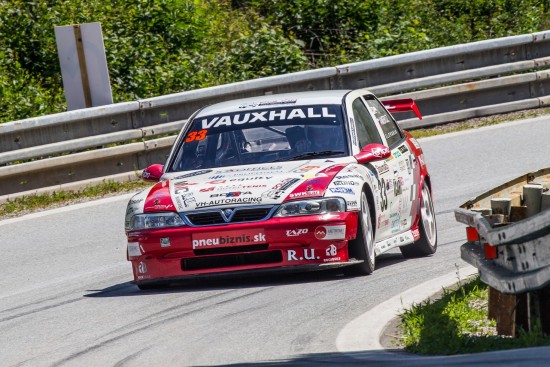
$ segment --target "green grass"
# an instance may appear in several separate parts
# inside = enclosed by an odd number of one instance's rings
[[[63,191],[53,192],[49,194],[32,195],[19,197],[1,204],[0,205],[0,219],[15,217],[24,214],[61,206],[64,206],[79,202],[120,194],[138,191],[143,189],[152,185],[151,183],[140,181],[125,182],[105,181],[100,184],[86,187],[80,190],[72,191]]]
[[[540,327],[529,334],[522,330],[516,338],[496,335],[495,322],[487,318],[488,287],[477,277],[466,284],[453,291],[444,290],[442,297],[437,301],[428,300],[423,303],[415,305],[403,313],[401,325],[402,333],[400,344],[404,345],[404,350],[408,352],[427,355],[445,355],[475,353],[479,352],[550,345],[550,336],[541,336]]]

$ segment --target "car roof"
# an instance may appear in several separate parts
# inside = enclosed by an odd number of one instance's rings
[[[281,107],[311,105],[328,105],[341,104],[344,97],[351,90],[322,90],[318,91],[312,91],[266,95],[252,97],[232,100],[218,103],[206,107],[199,112],[196,117],[239,111],[255,110],[268,108]]]

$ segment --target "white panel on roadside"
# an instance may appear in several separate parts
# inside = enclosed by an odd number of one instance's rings
[[[99,22],[85,24],[55,27],[56,41],[62,74],[64,90],[68,111],[72,110],[112,104],[112,96],[103,40],[101,26]]]

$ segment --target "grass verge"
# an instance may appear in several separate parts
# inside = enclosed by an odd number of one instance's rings
[[[403,332],[398,342],[408,352],[427,355],[446,355],[475,353],[489,351],[550,345],[550,336],[541,336],[540,328],[529,333],[522,330],[516,338],[497,335],[495,321],[487,319],[488,293],[488,286],[477,277],[452,291],[445,290],[441,298],[435,301],[428,300],[405,311],[401,317],[402,321],[398,328]]]

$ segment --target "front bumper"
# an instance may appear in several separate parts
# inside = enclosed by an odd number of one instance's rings
[[[350,261],[348,254],[348,241],[356,237],[358,212],[345,212],[314,216],[305,216],[281,218],[273,218],[259,222],[232,224],[222,226],[184,227],[132,232],[128,232],[128,258],[132,264],[134,280],[140,284],[217,275],[240,274],[244,272],[297,271],[315,270],[352,265],[358,261]]]

